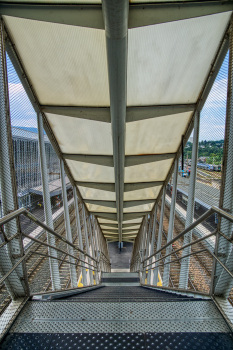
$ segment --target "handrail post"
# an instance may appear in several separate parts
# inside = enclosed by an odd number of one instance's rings
[[[94,241],[94,236],[92,224],[92,219],[91,215],[93,214],[90,214],[88,218],[88,224],[90,232],[90,238],[91,252],[91,256],[95,258]],[[97,271],[96,269],[95,272],[95,276],[94,274],[95,278],[94,277],[96,284],[98,284],[97,279],[96,281],[96,277],[98,280]],[[92,275],[93,277],[93,274]]]
[[[40,163],[43,194],[44,210],[45,220],[47,225],[52,229],[54,229],[53,224],[52,211],[51,206],[49,186],[48,180],[47,169],[46,157],[44,139],[43,122],[41,113],[37,112],[37,116],[38,132],[39,152]],[[52,290],[57,290],[61,289],[60,280],[58,261],[54,259],[49,258],[50,271],[51,275],[52,286]],[[56,246],[55,237],[48,232],[46,232],[47,236],[47,242],[51,245]],[[53,249],[48,248],[48,254],[57,258],[57,252]]]
[[[79,247],[83,252],[83,246],[82,233],[81,228],[79,211],[78,204],[78,200],[76,187],[75,186],[73,187],[74,203],[76,219],[76,226],[78,233],[78,237]],[[81,266],[81,272],[82,276],[83,286],[87,286],[86,271],[85,265],[82,261]],[[85,259],[84,254],[80,253],[80,256],[83,261]]]
[[[197,168],[198,148],[199,134],[200,112],[199,110],[195,115],[194,126],[193,144],[192,151],[191,172],[190,177],[188,193],[188,201],[186,218],[185,227],[186,228],[192,224],[194,219],[195,199],[196,178]],[[190,261],[190,257],[181,260],[181,264],[179,282],[179,288],[183,289],[187,289],[188,283],[189,269]],[[192,239],[192,230],[184,236],[183,246],[190,243]],[[182,253],[182,256],[188,255],[191,251],[191,246],[184,249]]]
[[[154,210],[153,225],[151,239],[151,243],[149,255],[152,255],[154,252],[155,237],[157,225],[157,215],[158,203],[157,203]],[[149,271],[148,269],[147,280],[147,284],[151,285],[151,275],[153,276],[151,268]],[[152,263],[152,257],[149,261],[149,264]]]
[[[163,224],[164,215],[165,203],[166,192],[166,188],[165,184],[163,188],[162,201],[160,215],[159,229],[158,234],[157,245],[156,250],[159,250],[161,247],[162,240]],[[158,281],[159,265],[159,263],[157,266],[155,265],[153,276],[153,285],[157,286]],[[156,256],[155,260],[158,260],[160,257],[161,253],[158,253]]]
[[[65,177],[64,166],[63,160],[61,158],[60,163],[61,174],[62,190],[63,197],[64,215],[65,220],[66,236],[67,240],[72,243],[72,236],[71,231],[69,214],[67,198]],[[75,266],[72,264],[70,264],[69,269],[70,269],[70,273],[71,283],[72,288],[76,288],[77,286],[77,275]],[[73,255],[74,255],[72,246],[67,245],[68,252]],[[69,261],[73,263],[75,262],[73,258],[69,256]]]
[[[167,242],[171,241],[173,236],[174,223],[175,213],[176,197],[177,187],[178,167],[178,158],[176,158],[174,166],[173,188],[172,195],[170,213],[169,224]],[[167,264],[164,269],[163,278],[163,286],[164,286],[168,287],[169,283],[170,265],[172,264]],[[169,245],[166,250],[166,255],[170,253],[172,249],[172,245]],[[171,256],[170,256],[166,258],[165,263],[171,261]]]
[[[90,251],[88,235],[87,225],[85,212],[85,208],[84,204],[82,204],[82,208],[83,220],[85,236],[86,248],[86,252],[89,256],[90,255]],[[93,275],[91,270],[89,270],[89,276],[90,284],[93,285]],[[87,258],[87,259],[90,264],[90,258]]]

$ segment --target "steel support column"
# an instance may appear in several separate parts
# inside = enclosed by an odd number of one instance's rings
[[[4,216],[17,209],[17,194],[14,164],[12,139],[11,132],[10,115],[8,90],[7,73],[5,47],[3,22],[1,20],[0,24],[1,28],[0,29],[0,170],[1,202],[2,216]],[[0,249],[0,273],[4,276],[15,264],[22,255],[23,253],[21,237],[18,237]],[[25,277],[25,270],[22,262],[9,276],[5,282],[5,284],[13,300],[27,294],[27,289],[22,282]],[[19,232],[20,228],[18,219],[15,219],[4,225],[4,230],[7,237],[9,238]]]
[[[78,200],[76,187],[74,185],[73,189],[74,201],[76,220],[76,225],[78,236],[79,247],[82,251],[83,250],[83,246],[82,233],[81,228],[79,211],[78,204]],[[85,265],[82,261],[81,263],[81,272],[82,276],[83,286],[87,286],[86,272]],[[84,261],[84,256],[81,252],[80,254],[80,258]]]
[[[156,234],[157,222],[157,212],[158,204],[156,204],[154,211],[153,226],[151,238],[151,243],[149,255],[150,256],[154,253],[155,235]],[[151,269],[148,271],[147,280],[147,284],[151,284],[151,274],[153,277],[152,271]],[[152,258],[148,260],[150,265],[152,262]],[[151,268],[151,266],[149,267]]]
[[[65,178],[64,165],[63,160],[60,160],[61,177],[62,189],[63,200],[64,212],[66,235],[67,240],[72,243],[72,237],[70,223],[69,212],[67,199],[66,184]],[[72,288],[76,288],[77,286],[77,278],[76,267],[72,264],[70,264],[69,269],[70,269],[70,273],[71,283]],[[69,254],[74,255],[73,248],[68,245],[67,246],[67,247]],[[69,260],[71,263],[75,263],[75,259],[69,256]]]
[[[192,150],[191,172],[190,177],[188,193],[188,201],[186,219],[185,225],[185,229],[192,224],[194,219],[195,201],[196,176],[197,170],[198,147],[199,135],[200,111],[198,111],[195,116],[194,125],[193,145]],[[190,257],[181,260],[181,264],[179,282],[179,288],[187,289],[188,283],[189,268],[190,262]],[[185,235],[183,242],[183,246],[187,244],[191,243],[192,237],[192,231],[191,231]],[[181,256],[185,256],[190,254],[191,250],[191,246],[184,249]]]
[[[90,255],[94,258],[95,258],[94,241],[94,236],[92,224],[92,220],[91,215],[89,215],[88,220],[88,225],[90,233],[89,235],[90,241],[91,253]],[[97,275],[97,270],[95,268],[95,278],[94,278],[96,282],[97,285],[96,277]],[[90,271],[91,274],[92,272],[92,278],[93,276],[93,271]],[[94,265],[94,262],[93,263]],[[93,283],[94,285],[94,282]]]
[[[229,58],[228,81],[227,106],[224,148],[223,170],[222,175],[222,180],[220,196],[220,208],[233,214],[233,176],[232,172],[233,166],[233,15],[231,19],[229,43]],[[233,282],[232,279],[222,267],[219,263],[216,262],[213,292],[216,295],[222,296],[227,298],[233,286]],[[216,254],[224,265],[232,272],[233,267],[233,249],[232,242],[227,241],[224,237],[218,235],[217,237]],[[219,228],[222,233],[229,237],[232,237],[233,224],[226,219],[219,217]]]
[[[160,250],[161,248],[162,239],[163,227],[164,212],[165,206],[166,188],[166,186],[163,187],[162,201],[160,215],[159,229],[158,234],[157,245],[156,250]],[[153,276],[153,285],[157,285],[158,281],[159,281],[158,277],[159,271],[159,263],[155,265]],[[157,253],[156,256],[155,260],[158,260],[160,257],[161,253]]]
[[[119,242],[122,242],[123,203],[124,185],[124,173],[125,151],[125,133],[126,111],[126,100],[127,96],[126,92],[127,84],[127,47],[129,2],[125,0],[103,0],[102,3],[103,14],[105,26],[107,53],[109,82],[110,102],[110,109],[112,129],[113,147],[113,153],[115,177],[116,206],[117,210],[117,217],[119,232]]]
[[[175,216],[176,194],[177,190],[177,186],[178,168],[179,161],[176,157],[174,168],[173,185],[171,204],[170,211],[169,226],[168,230],[167,243],[173,238],[174,220]],[[168,287],[169,285],[170,263],[164,266],[163,281],[163,286],[164,286]],[[172,249],[171,245],[166,248],[166,255],[170,253]],[[165,259],[165,263],[167,263],[171,261],[171,256],[170,256]]]
[[[83,203],[82,208],[83,220],[85,236],[86,248],[86,252],[89,256],[90,255],[90,251],[89,242],[87,226],[85,211],[85,207]],[[89,270],[90,285],[93,285],[93,277],[92,270],[89,269],[88,272]],[[87,258],[89,264],[92,264],[92,260],[89,258]]]
[[[40,113],[37,113],[38,132],[39,146],[40,163],[43,194],[44,210],[45,220],[47,225],[52,229],[54,229],[53,222],[50,195],[48,179],[47,168],[45,148],[44,140],[44,136],[42,116]],[[61,289],[60,280],[58,260],[56,260],[57,256],[57,251],[48,247],[48,252],[50,256],[54,256],[56,258],[54,259],[49,258],[50,271],[52,284],[52,289],[55,290]],[[47,243],[53,246],[56,246],[55,237],[46,231],[47,237]]]

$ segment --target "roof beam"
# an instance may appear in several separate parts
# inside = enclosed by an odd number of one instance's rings
[[[0,11],[1,15],[4,15],[41,21],[86,27],[101,29],[105,29],[103,19],[102,8],[101,4],[95,5],[69,4],[68,6],[63,4],[31,4],[27,3],[21,4],[11,3],[0,3]],[[178,1],[173,3],[169,2],[161,3],[129,4],[128,28],[133,28],[151,25],[198,17],[224,12],[233,10],[233,2],[228,0],[222,1]]]
[[[127,107],[126,116],[126,121],[127,123],[137,121],[149,119],[154,118],[161,117],[169,115],[173,115],[186,112],[190,112],[194,111],[195,107],[195,104],[184,104],[182,105],[165,105],[149,106],[131,107]]]
[[[97,217],[104,218],[111,220],[117,220],[117,215],[115,213],[101,212],[97,212],[91,211],[89,212]]]
[[[124,208],[127,208],[141,205],[150,204],[155,202],[155,199],[150,199],[146,200],[136,200],[128,201],[124,201]]]
[[[103,190],[111,192],[115,192],[115,184],[113,183],[108,183],[90,182],[76,181],[76,185],[79,186],[91,188],[99,190]]]
[[[5,15],[15,17],[40,21],[63,24],[70,25],[100,29],[104,29],[104,25],[102,9],[102,5],[80,5],[48,4],[29,4],[31,3],[18,4],[14,3],[10,4],[6,4],[0,3],[0,11],[1,15]]]
[[[105,166],[112,167],[114,166],[113,161],[113,156],[99,155],[93,155],[75,154],[64,154],[63,152],[63,156],[66,160],[70,160],[82,162],[99,165]]]
[[[174,158],[176,154],[174,153],[168,153],[166,154],[157,154],[141,155],[137,155],[125,156],[125,167],[133,166],[138,165],[164,160],[172,159]]]
[[[92,200],[86,199],[85,198],[84,203],[91,204],[99,206],[103,206],[112,208],[116,208],[116,203],[115,201],[111,201],[97,200]]]
[[[91,120],[103,122],[111,123],[110,110],[110,108],[106,107],[93,107],[65,106],[42,106],[42,110],[47,113],[77,118]]]
[[[139,212],[125,213],[123,214],[123,218],[124,222],[125,220],[129,220],[131,219],[143,217],[145,215],[146,215],[150,213],[150,211],[147,211],[143,212]]]
[[[124,192],[134,191],[136,190],[148,188],[152,187],[161,186],[162,186],[164,182],[162,181],[154,181],[150,182],[145,182],[129,183],[125,183],[124,186]]]
[[[75,161],[84,162],[97,165],[113,167],[114,166],[113,157],[113,156],[102,155],[78,154],[71,154],[63,153],[63,157],[67,160],[71,160]],[[166,154],[161,154],[139,155],[135,155],[125,156],[125,167],[144,164],[163,160],[172,159],[175,157],[175,153],[168,153]]]
[[[117,218],[119,229],[119,242],[122,242],[121,235],[122,231],[123,211],[124,181],[125,146],[125,132],[127,89],[127,64],[128,42],[128,24],[129,2],[124,0],[102,0],[102,6],[105,28],[107,54],[109,86],[110,102],[110,109],[112,132],[115,181],[116,202],[117,214]]]
[[[154,3],[150,4],[150,3],[135,5],[130,5],[129,20],[129,28],[139,27],[176,21],[198,17],[210,15],[214,14],[233,10],[233,1],[182,1],[184,2],[177,1],[177,2]]]
[[[163,105],[149,106],[127,107],[126,110],[126,123],[160,117],[178,114],[178,113],[191,112],[195,109],[195,104],[186,104],[178,105]],[[110,108],[106,107],[93,107],[67,106],[40,106],[44,112],[59,115],[97,121],[111,123]]]

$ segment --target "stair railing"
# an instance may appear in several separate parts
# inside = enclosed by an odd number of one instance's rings
[[[169,286],[169,279],[170,277],[176,289],[180,289],[181,269],[181,263],[187,261],[191,256],[195,257],[199,257],[200,266],[195,266],[195,264],[187,264],[187,268],[189,269],[188,277],[193,283],[185,289],[193,289],[193,284],[197,286],[196,291],[212,295],[213,292],[214,274],[216,264],[219,264],[229,277],[233,279],[233,274],[219,258],[221,255],[220,253],[218,257],[218,245],[219,237],[222,237],[233,244],[233,233],[231,238],[224,234],[218,229],[206,235],[187,244],[183,244],[181,240],[186,234],[191,233],[193,229],[215,213],[232,223],[233,223],[233,215],[215,206],[213,206],[188,227],[154,253],[143,260],[141,257],[140,251],[135,254],[131,262],[130,267],[132,272],[139,271],[141,278],[141,283],[158,287],[159,284],[163,288],[171,288],[171,282]],[[215,235],[214,246],[212,250],[208,247],[210,246],[204,242]],[[148,274],[149,270],[153,270],[152,281],[147,281],[147,277],[143,282],[142,276]],[[190,251],[188,254],[184,254],[184,252],[190,247]],[[157,281],[161,283],[155,285],[153,281]],[[166,253],[161,256],[161,252],[166,250]],[[155,278],[155,274],[159,274],[159,278]],[[163,284],[163,280],[167,281],[165,285]],[[176,244],[177,249],[173,249]],[[161,257],[156,259],[156,255]],[[208,271],[209,272],[205,274],[204,271]],[[178,252],[180,256],[177,257]]]
[[[0,249],[4,249],[11,254],[11,260],[17,259],[17,263],[15,264],[3,276],[2,270],[0,265],[0,289],[5,285],[10,285],[10,281],[9,278],[22,263],[26,266],[25,261],[32,255],[39,255],[45,258],[55,259],[69,265],[75,265],[77,273],[77,281],[80,273],[79,267],[85,267],[85,269],[92,270],[95,274],[95,284],[99,284],[99,279],[97,275],[99,274],[101,269],[107,272],[111,268],[111,264],[105,255],[101,251],[100,254],[99,259],[96,259],[82,250],[45,224],[45,223],[41,221],[35,216],[24,208],[21,208],[5,216],[0,219],[0,233],[3,237],[3,241],[0,245]],[[7,237],[4,232],[4,225],[20,216],[21,214],[27,217],[37,225],[41,227],[46,231],[53,235],[58,241],[68,246],[72,247],[78,256],[75,255],[75,253],[71,254],[64,249],[49,244],[45,241],[40,240],[23,232],[18,232],[10,238]],[[35,249],[34,245],[31,245],[29,249],[25,252],[24,247],[20,256],[15,257],[9,249],[7,244],[15,239],[20,239],[23,243],[23,237],[25,237],[40,245],[57,251],[57,256],[53,256],[46,253],[42,253],[39,249]],[[29,296],[42,291],[40,290],[36,290],[32,285],[32,291],[28,281],[28,271],[24,269],[24,275],[23,279],[28,291],[27,296]],[[61,255],[72,258],[74,262],[62,258]],[[90,258],[91,263],[86,260],[85,258]],[[67,274],[61,277],[67,278]],[[103,263],[100,270],[101,261]],[[79,256],[83,256],[82,260]],[[34,270],[38,272],[38,268]],[[68,287],[60,289],[63,290]],[[0,263],[4,263],[1,260]],[[46,274],[48,271],[44,271]]]

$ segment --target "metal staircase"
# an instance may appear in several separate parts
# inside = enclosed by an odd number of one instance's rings
[[[101,283],[98,287],[84,288],[80,294],[80,289],[67,292],[53,293],[45,299],[38,300],[34,297],[27,302],[2,343],[2,349],[21,350],[42,349],[46,350],[55,349],[107,349],[212,349],[233,349],[233,340],[231,332],[227,324],[212,299],[198,295],[194,296],[187,292],[185,295],[158,290],[141,286],[139,282],[139,276],[135,273],[103,273]]]

